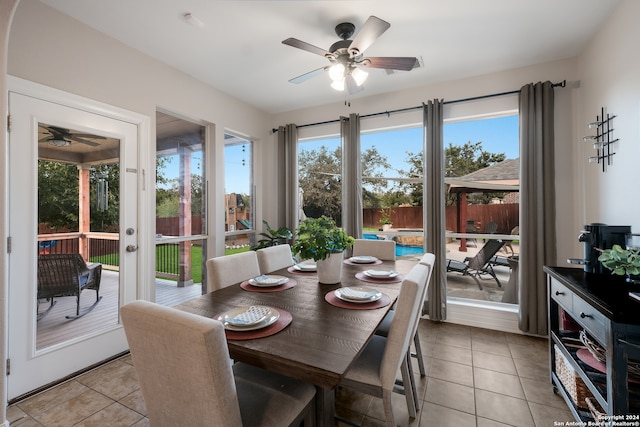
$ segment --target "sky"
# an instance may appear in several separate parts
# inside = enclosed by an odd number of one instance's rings
[[[507,159],[514,159],[518,157],[518,115],[504,117],[444,124],[444,142],[446,147],[450,143],[457,146],[463,145],[470,141],[474,143],[481,142],[484,150],[491,153],[505,153]],[[416,153],[422,149],[422,127],[366,134],[361,136],[361,150],[375,146],[380,153],[385,156],[394,169],[409,170],[406,151]],[[225,192],[249,194],[250,172],[250,161],[249,144],[243,153],[242,145],[225,146]],[[308,150],[317,149],[323,145],[327,145],[332,150],[339,145],[339,138],[300,143],[300,149]],[[394,172],[387,172],[386,176],[399,176]],[[245,166],[241,165],[244,158]]]

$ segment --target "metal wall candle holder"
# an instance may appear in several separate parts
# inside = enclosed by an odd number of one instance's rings
[[[588,127],[591,129],[596,129],[596,135],[583,136],[583,141],[593,143],[593,147],[596,151],[596,156],[592,156],[588,158],[589,163],[595,163],[602,164],[602,171],[605,172],[607,165],[611,165],[611,157],[616,153],[612,151],[611,143],[612,144],[620,140],[618,138],[614,139],[612,137],[613,128],[612,127],[612,121],[616,116],[607,113],[605,117],[604,106],[601,109],[601,114],[597,116],[595,122],[588,123]]]

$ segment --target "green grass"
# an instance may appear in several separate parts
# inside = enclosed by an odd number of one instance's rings
[[[179,252],[177,246],[158,246],[156,249],[156,266],[157,270],[173,274],[179,274]],[[195,283],[202,283],[202,248],[199,246],[192,246],[192,278]],[[92,257],[90,261],[103,264],[119,266],[119,253]],[[225,255],[250,251],[249,247],[242,247],[244,248],[225,249]]]

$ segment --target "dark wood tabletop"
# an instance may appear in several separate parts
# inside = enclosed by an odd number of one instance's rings
[[[394,269],[405,275],[416,261],[399,260],[375,265],[349,265],[343,263],[342,282],[337,285],[320,284],[316,274],[301,274],[291,273],[284,269],[272,273],[295,279],[298,283],[295,287],[278,292],[251,292],[241,289],[240,283],[184,302],[174,307],[181,310],[212,318],[228,310],[244,306],[263,305],[279,308],[291,312],[293,320],[285,329],[271,336],[250,340],[228,341],[230,355],[234,360],[250,364],[311,383],[327,391],[336,387],[371,337],[399,294],[400,283],[373,283],[361,281],[355,277],[356,273],[369,269],[387,270]],[[391,304],[382,308],[368,310],[339,308],[324,301],[325,294],[342,286],[364,286],[378,290],[390,296]]]

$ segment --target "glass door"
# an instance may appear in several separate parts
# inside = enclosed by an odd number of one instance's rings
[[[137,268],[137,211],[138,125],[17,93],[10,93],[10,109],[11,113],[9,191],[11,250],[9,256],[9,342],[10,372],[8,379],[8,396],[10,400],[127,350],[128,346],[119,318],[119,306],[136,298]]]

